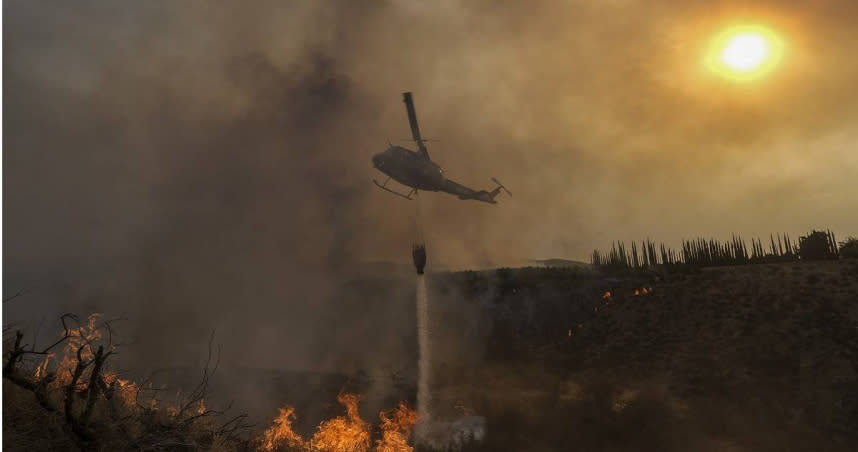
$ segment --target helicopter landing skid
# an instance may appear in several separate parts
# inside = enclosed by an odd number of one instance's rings
[[[412,188],[407,195],[405,195],[394,190],[390,189],[386,187],[387,183],[390,181],[390,177],[388,177],[384,184],[380,184],[373,178],[373,183],[380,188],[391,193],[409,200],[412,200],[411,196],[417,192],[417,190]]]

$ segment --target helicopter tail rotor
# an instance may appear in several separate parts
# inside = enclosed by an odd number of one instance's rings
[[[496,178],[492,177],[491,179],[497,186],[496,190],[499,188],[503,190],[503,191],[507,193],[507,195],[512,196],[512,193],[499,181]]]

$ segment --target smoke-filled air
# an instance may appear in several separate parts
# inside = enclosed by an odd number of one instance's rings
[[[7,0],[2,5],[3,450],[414,451],[856,450],[858,437],[858,104],[853,95],[858,74],[858,3],[846,0],[778,1],[559,0],[538,2],[442,0],[201,1]]]

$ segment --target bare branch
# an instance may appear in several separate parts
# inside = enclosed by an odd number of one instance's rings
[[[34,348],[35,350],[38,339],[38,335],[44,322],[44,317],[41,317],[39,322],[33,332],[33,350]]]
[[[201,380],[198,384],[191,392],[183,404],[181,402],[176,418],[178,419],[182,417],[188,409],[201,403],[208,395],[208,385],[211,378],[218,368],[220,359],[220,346],[218,346],[218,351],[216,356],[214,366],[211,365],[212,357],[212,346],[215,334],[213,329],[208,344],[208,353]]]
[[[72,319],[77,321],[77,316],[70,313],[66,313],[61,316],[60,319],[63,326],[64,330],[63,336],[58,340],[46,348],[39,352],[32,351],[31,354],[36,354],[45,355],[52,349],[58,345],[64,342],[71,337],[71,331],[66,322],[67,319]]]
[[[17,363],[21,358],[23,354],[23,349],[20,344],[23,337],[23,333],[19,330],[17,330],[16,333],[14,345],[10,353],[9,359],[3,368],[3,372],[4,376],[10,375],[14,372],[14,368]]]
[[[141,392],[146,391],[157,392],[167,390],[163,387],[159,388],[152,387],[152,380],[155,375],[164,371],[164,369],[157,369],[149,374],[140,384],[136,386],[135,399],[135,405],[139,408],[145,411],[149,411],[150,407],[144,405],[139,402],[139,399]],[[150,402],[154,400],[157,402],[158,400],[153,395],[150,399]],[[146,387],[148,384],[148,388]]]
[[[99,328],[103,328],[108,332],[107,348],[110,349],[114,348],[119,345],[125,345],[120,343],[114,344],[113,339],[115,332],[112,324],[119,321],[125,321],[129,319],[122,317],[117,317],[112,319],[102,321]]]
[[[31,291],[36,288],[38,287],[36,286],[32,286],[27,288],[26,288],[9,297],[3,299],[1,303],[5,303],[13,300]]]
[[[214,433],[228,441],[241,441],[240,434],[249,434],[251,428],[255,426],[255,424],[249,424],[244,422],[250,417],[246,414],[240,414],[228,420],[217,430]]]

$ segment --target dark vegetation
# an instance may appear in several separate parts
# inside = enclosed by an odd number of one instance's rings
[[[464,295],[460,298],[484,305],[483,312],[495,320],[485,335],[486,355],[481,364],[435,380],[439,403],[463,397],[474,411],[488,417],[488,439],[472,450],[725,450],[756,451],[855,450],[858,445],[858,261],[843,259],[710,268],[687,274],[640,272],[620,277],[571,269],[503,269],[493,272],[467,272],[443,276]]]
[[[848,237],[847,239],[840,243],[839,253],[842,258],[850,258],[854,259],[858,258],[858,238],[852,237]]]
[[[749,247],[746,241],[738,235],[733,235],[730,241],[723,242],[713,239],[682,240],[680,249],[676,251],[662,243],[657,246],[654,242],[648,239],[639,244],[632,242],[630,247],[626,247],[625,242],[614,242],[608,252],[593,251],[591,263],[605,271],[619,272],[648,267],[659,266],[668,271],[688,271],[699,268],[718,266],[828,259],[837,259],[840,254],[834,234],[830,230],[824,231],[813,231],[799,238],[797,244],[787,234],[771,235],[767,244],[758,238],[752,238]],[[849,243],[844,241],[841,248]]]
[[[619,273],[607,269],[526,267],[429,275],[433,338],[433,410],[440,419],[454,419],[463,414],[484,415],[489,430],[485,440],[464,449],[490,451],[688,451],[845,451],[858,449],[858,261],[846,256],[855,239],[847,239],[839,248],[840,259],[803,259],[752,265],[699,267],[680,273],[656,265]],[[56,345],[37,348],[10,329],[4,346],[4,447],[10,450],[239,450],[252,448],[252,438],[269,425],[270,417],[249,431],[242,416],[208,408],[211,372],[218,365],[214,351],[197,389],[167,409],[164,390],[144,382],[128,387],[112,373],[110,357],[122,348],[110,322],[96,322],[92,328],[68,316],[66,331]],[[406,278],[366,277],[343,286],[343,309],[365,305],[371,295],[391,298],[388,317],[377,320],[379,325],[413,319],[413,273]],[[316,386],[330,386],[330,394],[320,394],[305,404],[331,403],[346,379],[355,387],[373,387],[371,374],[329,377]],[[70,346],[73,359],[62,371],[36,373],[45,354]],[[308,379],[286,379],[280,374],[272,408],[296,400],[282,391],[307,392]],[[390,406],[414,390],[413,375],[406,369],[395,396],[382,404]],[[341,413],[336,405],[333,412],[299,418],[301,435],[307,435],[318,421]],[[783,250],[800,250],[804,240]],[[229,386],[216,388],[228,398]],[[402,336],[401,341],[414,343],[415,338]]]

